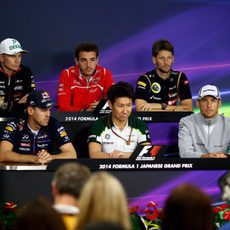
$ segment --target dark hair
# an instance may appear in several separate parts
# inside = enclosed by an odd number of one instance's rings
[[[69,194],[73,196],[78,199],[80,195],[81,190],[85,183],[89,178],[91,174],[90,170],[86,166],[76,163],[71,162],[73,163],[66,163],[59,167],[55,173],[53,178],[53,182],[55,185],[57,189],[59,194]]]
[[[108,100],[113,104],[117,98],[123,97],[127,97],[133,100],[134,102],[134,90],[132,85],[126,82],[121,81],[113,85],[109,88],[108,93],[107,91]]]
[[[86,42],[84,43],[82,43],[77,46],[75,50],[75,59],[76,57],[78,61],[79,57],[79,53],[83,51],[90,52],[92,51],[96,53],[96,57],[98,57],[98,49],[97,45],[93,44],[95,43]]]
[[[20,210],[19,211],[19,215],[16,220],[15,227],[14,225],[14,230],[28,230],[32,229],[37,230],[64,230],[66,229],[63,221],[59,213],[57,213],[47,199],[42,197],[38,197]]]
[[[172,44],[167,40],[161,39],[163,40],[157,40],[157,41],[153,43],[152,48],[152,56],[155,57],[156,57],[161,50],[165,50],[171,52],[174,56],[174,48]]]
[[[192,185],[188,184],[182,184],[174,189],[169,196],[166,202],[164,209],[163,226],[162,230],[195,230],[193,229],[200,230],[205,230],[203,229],[213,230],[215,229],[213,219],[213,215],[212,210],[211,201],[207,194],[203,192],[198,188]]]

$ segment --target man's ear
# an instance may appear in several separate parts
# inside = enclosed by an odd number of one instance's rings
[[[152,61],[155,66],[156,63],[156,57],[152,57]]]
[[[55,196],[59,193],[58,192],[55,182],[52,181],[51,186],[51,191],[53,196]]]
[[[222,104],[222,101],[220,99],[218,103],[218,108],[220,108]]]
[[[200,104],[199,100],[196,100],[196,105],[199,109],[200,108]]]
[[[27,109],[27,114],[30,115],[34,114],[33,113],[33,108],[29,106],[30,107],[27,107],[26,111]]]
[[[111,110],[112,110],[112,104],[110,100],[108,100],[108,105]]]

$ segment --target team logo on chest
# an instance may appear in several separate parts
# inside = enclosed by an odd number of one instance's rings
[[[161,87],[159,83],[155,82],[151,85],[151,91],[154,93],[159,93],[161,91]]]

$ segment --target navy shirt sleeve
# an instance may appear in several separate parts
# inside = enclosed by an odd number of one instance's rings
[[[150,100],[149,99],[150,85],[150,81],[147,76],[148,75],[143,75],[139,77],[136,84],[136,91],[135,93],[136,99],[142,99],[146,101]]]
[[[57,119],[51,117],[50,120],[49,129],[51,129],[52,133],[52,141],[54,141],[58,148],[59,147],[60,147],[65,144],[71,142],[64,127],[65,126],[63,126],[59,123]]]
[[[2,140],[8,141],[14,145],[16,143],[17,137],[17,130],[18,122],[17,120],[13,120],[13,121],[7,123],[4,128],[2,135],[0,137],[0,141],[4,141]]]

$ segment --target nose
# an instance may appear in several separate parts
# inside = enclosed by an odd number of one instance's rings
[[[211,101],[207,101],[207,107],[210,108],[212,103]]]
[[[87,60],[86,63],[87,67],[91,66],[90,65],[90,60]]]
[[[20,63],[21,59],[22,58],[17,56],[16,55],[15,60],[16,63]]]
[[[123,109],[123,113],[126,114],[127,114],[128,110],[127,107],[124,107]]]
[[[47,109],[46,113],[46,117],[50,117],[51,113],[51,110],[49,109]]]

